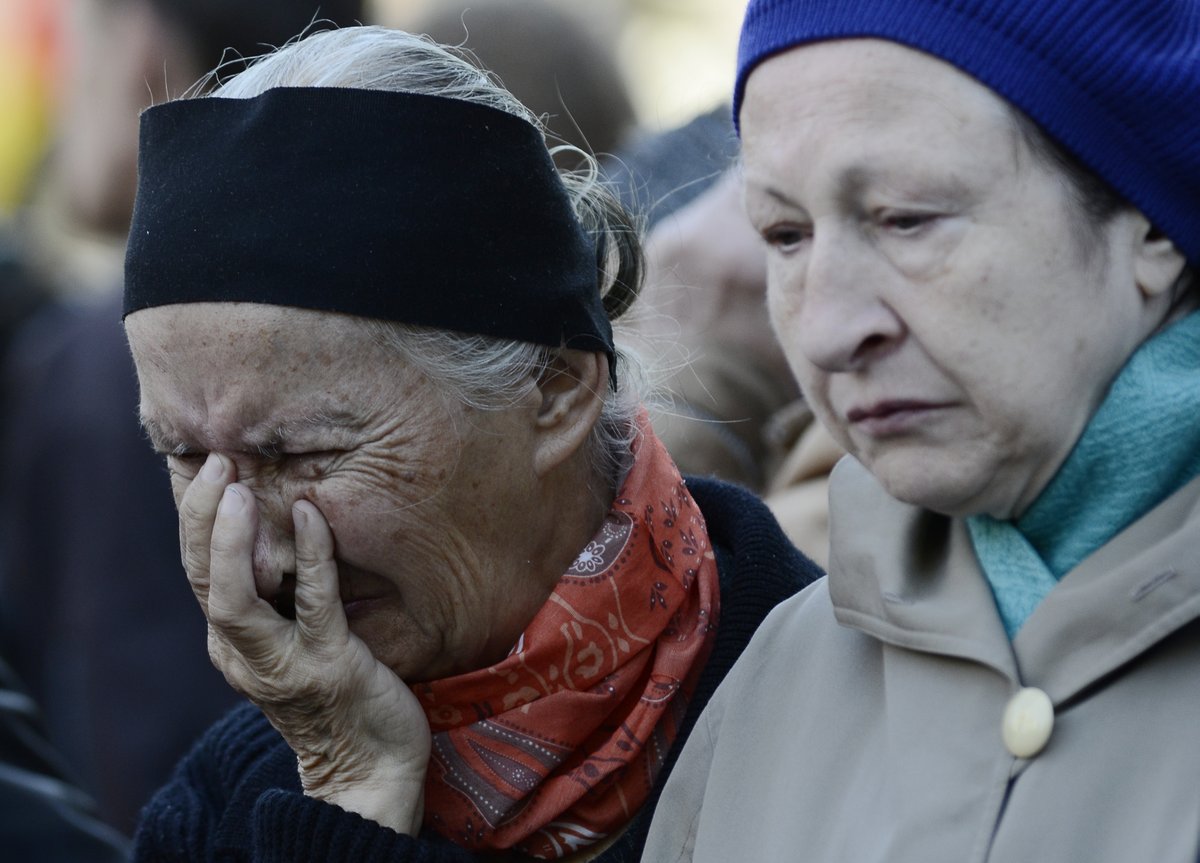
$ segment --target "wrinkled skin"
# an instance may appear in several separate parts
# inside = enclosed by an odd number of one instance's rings
[[[401,832],[415,834],[421,826],[425,766],[429,758],[430,732],[414,695],[351,631],[339,598],[333,536],[321,512],[309,501],[297,501],[292,512],[295,529],[295,621],[282,617],[255,590],[251,563],[260,516],[249,488],[237,483],[229,460],[214,454],[180,499],[181,539],[189,582],[209,622],[209,654],[233,686],[260,706],[296,754],[305,793],[355,811]]]
[[[1100,225],[1081,212],[1062,173],[1035,156],[1019,135],[1007,104],[980,83],[933,57],[892,43],[862,39],[804,45],[766,60],[749,76],[741,117],[747,212],[768,247],[768,304],[779,340],[812,408],[842,446],[866,466],[893,497],[950,515],[1020,516],[1056,473],[1129,355],[1172,314],[1172,288],[1186,263],[1181,254],[1133,208]]]
[[[367,338],[354,318],[296,309],[223,303],[164,306],[133,313],[125,325],[141,384],[142,419],[156,448],[166,455],[179,512],[182,555],[189,580],[208,621],[210,655],[232,685],[260,707],[296,753],[304,792],[408,834],[419,830],[430,737],[426,719],[405,681],[436,679],[486,666],[503,658],[602,519],[613,490],[591,473],[582,447],[600,411],[608,371],[604,355],[566,351],[560,372],[535,381],[506,411],[471,411],[442,397],[428,379]]]

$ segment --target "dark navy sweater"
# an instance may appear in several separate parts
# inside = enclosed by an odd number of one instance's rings
[[[407,836],[301,793],[295,756],[259,711],[249,704],[234,709],[202,738],[144,810],[135,842],[136,861],[324,861],[444,863],[482,859],[434,835]],[[705,518],[721,577],[721,616],[714,648],[701,676],[678,738],[648,799],[616,842],[595,859],[609,863],[639,860],[656,802],[682,745],[705,705],[768,612],[823,573],[793,547],[763,503],[741,488],[711,479],[690,478],[687,483]]]

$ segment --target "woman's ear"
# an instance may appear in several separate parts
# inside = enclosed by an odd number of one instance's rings
[[[1169,294],[1178,282],[1187,262],[1184,254],[1178,250],[1174,243],[1138,212],[1137,217],[1136,247],[1134,251],[1134,274],[1139,290],[1148,301]]]
[[[537,382],[541,402],[535,420],[538,441],[534,458],[534,467],[538,477],[543,477],[577,452],[584,446],[601,415],[608,389],[608,359],[606,354],[563,348]]]

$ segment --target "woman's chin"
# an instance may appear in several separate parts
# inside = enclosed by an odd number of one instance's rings
[[[896,464],[888,460],[866,465],[888,494],[899,501],[951,517],[965,517],[988,511],[987,491],[989,484],[984,478],[978,478],[975,472],[938,463],[937,459],[932,458]]]
[[[362,641],[376,659],[404,681],[409,684],[449,677],[478,667],[451,649],[440,635],[416,626],[406,615],[397,612],[394,607],[384,606],[360,611],[353,616],[347,615],[350,632]]]

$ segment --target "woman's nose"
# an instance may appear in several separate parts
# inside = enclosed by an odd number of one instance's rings
[[[788,329],[780,335],[810,363],[827,372],[856,371],[894,349],[901,341],[905,332],[904,322],[885,299],[885,285],[897,276],[865,241],[848,237],[846,232],[815,232],[806,259],[782,280],[777,288],[781,295],[776,301],[781,311],[776,326]]]
[[[277,596],[286,576],[292,576],[295,572],[295,551],[290,499],[272,489],[265,490],[257,488],[253,490],[259,509],[259,525],[253,553],[253,571],[258,595],[270,600]]]

